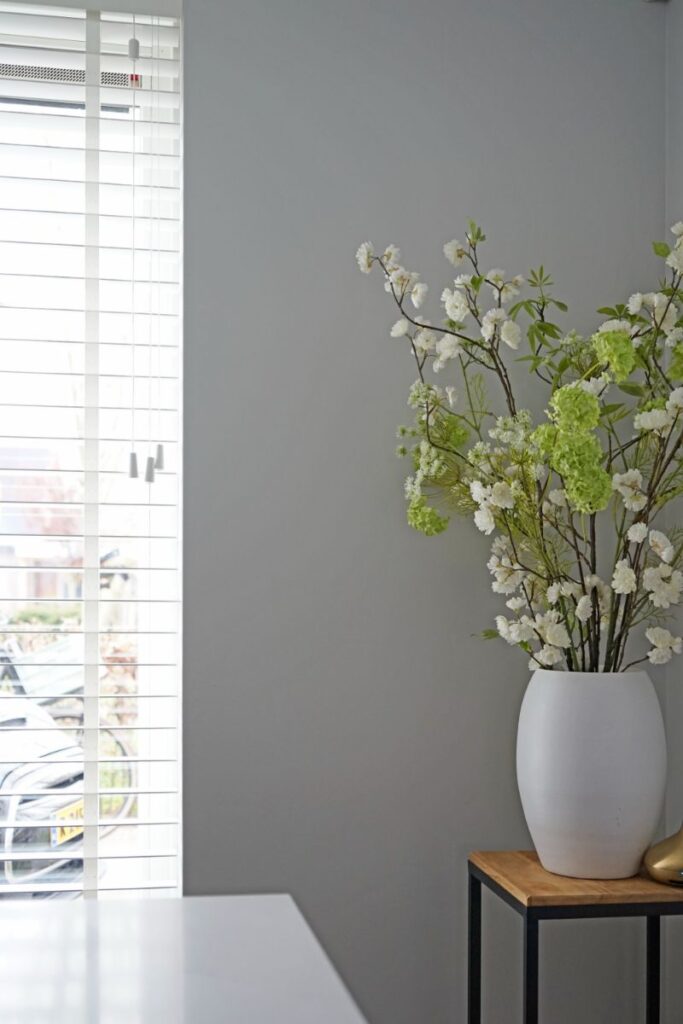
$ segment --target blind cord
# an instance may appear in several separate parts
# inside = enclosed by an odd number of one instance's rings
[[[136,69],[140,51],[139,42],[135,35],[136,31],[136,17],[133,13],[133,35],[128,44],[128,53],[132,63],[132,71],[130,76],[132,124],[132,197],[131,228],[131,447],[129,459],[129,478],[137,478],[139,474],[137,456],[135,444],[135,394],[136,376],[135,353],[135,307],[136,293],[135,232],[136,210],[136,107],[135,92],[138,82],[138,77]]]

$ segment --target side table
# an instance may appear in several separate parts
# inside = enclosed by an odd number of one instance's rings
[[[647,932],[646,997],[646,1024],[660,1024],[660,926],[662,916],[683,915],[683,890],[662,885],[642,876],[625,879],[600,881],[569,878],[549,873],[542,868],[535,853],[527,851],[473,852],[469,858],[469,957],[468,980],[468,1024],[481,1024],[481,890],[482,884],[521,915],[524,924],[523,1024],[539,1024],[539,923],[544,920],[619,917],[645,917]]]

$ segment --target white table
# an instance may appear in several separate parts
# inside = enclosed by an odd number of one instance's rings
[[[291,898],[284,895],[67,902],[0,902],[0,1018],[4,1024],[264,1024],[367,1024]]]

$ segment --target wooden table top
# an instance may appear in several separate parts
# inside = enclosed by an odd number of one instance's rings
[[[540,865],[537,854],[532,851],[499,851],[489,852],[480,851],[471,853],[468,860],[525,907],[594,905],[599,904],[614,904],[665,903],[683,902],[683,889],[661,884],[641,875],[626,879],[608,880],[589,880],[572,878],[549,873]]]

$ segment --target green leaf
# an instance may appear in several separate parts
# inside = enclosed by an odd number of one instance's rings
[[[616,309],[609,307],[600,307],[597,311],[599,314],[613,318],[617,318],[617,313]]]
[[[635,349],[634,352],[636,361],[636,365],[643,369],[648,370],[648,362],[642,354],[640,349]]]
[[[563,312],[567,313],[568,309],[568,305],[564,302],[559,300],[551,299],[549,302]]]
[[[655,254],[660,257],[666,259],[669,255],[671,251],[670,246],[665,242],[653,242],[652,247]]]
[[[471,243],[475,245],[486,240],[486,237],[480,226],[471,218],[468,223],[468,236]]]
[[[499,632],[495,629],[489,628],[484,630],[479,634],[480,638],[486,640],[495,639],[499,638]]]
[[[607,405],[603,406],[602,411],[603,414],[608,416],[617,411],[621,410],[623,407],[623,403],[612,403]]]
[[[643,397],[646,393],[644,388],[640,385],[630,382],[625,382],[617,385],[620,390],[629,395],[637,397]]]

